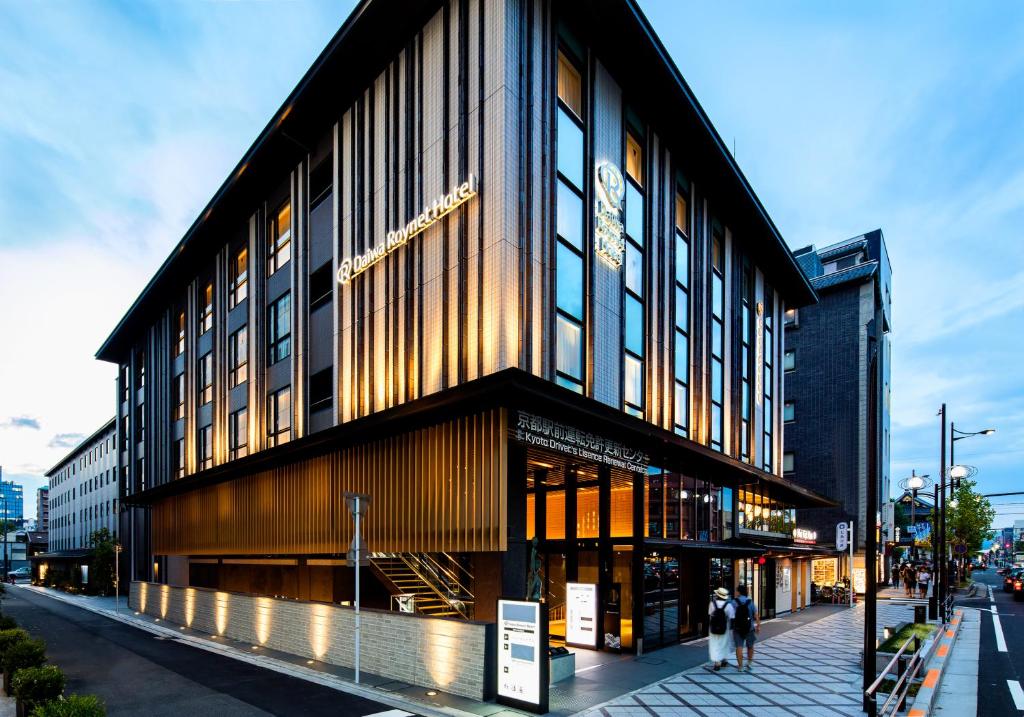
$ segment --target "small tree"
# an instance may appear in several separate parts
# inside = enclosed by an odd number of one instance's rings
[[[12,685],[13,693],[24,706],[24,710],[31,710],[35,707],[60,697],[65,687],[65,675],[58,667],[51,665],[46,665],[39,667],[31,667],[18,670],[12,678]]]
[[[964,479],[955,493],[956,506],[949,504],[947,510],[947,523],[949,540],[964,544],[969,555],[981,550],[983,542],[990,531],[996,513],[988,499],[974,491],[975,481]]]
[[[94,551],[90,576],[89,592],[94,592],[105,595],[113,594],[115,562],[116,557],[114,540],[109,530],[104,527],[92,532],[89,539],[90,544]]]
[[[15,642],[8,647],[3,654],[2,663],[4,671],[4,690],[9,696],[12,690],[11,679],[17,671],[22,669],[42,666],[46,662],[45,643],[40,639],[33,639],[29,638]]]

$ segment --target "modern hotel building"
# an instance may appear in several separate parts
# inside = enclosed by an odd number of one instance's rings
[[[786,308],[815,302],[815,294],[757,197],[634,1],[471,0],[411,3],[369,0],[360,4],[256,140],[97,353],[118,366],[117,443],[125,481],[122,533],[130,544],[136,606],[160,589],[166,612],[186,585],[195,614],[206,594],[219,594],[218,615],[242,593],[342,604],[353,599],[352,570],[344,561],[354,532],[343,494],[353,490],[372,497],[363,530],[373,560],[364,580],[364,599],[385,609],[398,605],[429,615],[493,622],[497,596],[540,596],[548,603],[553,635],[562,625],[567,581],[599,585],[601,623],[594,644],[648,649],[704,632],[708,588],[741,580],[754,584],[766,612],[776,609],[770,555],[792,552],[795,507],[831,503],[782,477],[782,315]]]

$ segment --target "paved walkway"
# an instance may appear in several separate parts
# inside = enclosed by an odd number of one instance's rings
[[[586,717],[780,717],[844,717],[861,716],[861,656],[864,608],[860,602],[854,609],[842,611],[760,642],[752,673],[738,673],[734,664],[718,674],[704,666],[688,670],[603,704],[584,713]],[[882,627],[913,619],[912,607],[905,604],[879,602],[877,623],[880,637]]]

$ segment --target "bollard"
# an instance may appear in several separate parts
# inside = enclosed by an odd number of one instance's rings
[[[926,606],[922,605],[914,605],[914,622],[920,624],[926,623],[927,619]]]

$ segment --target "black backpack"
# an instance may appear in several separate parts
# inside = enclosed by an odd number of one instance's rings
[[[727,603],[725,601],[720,605],[718,601],[713,599],[713,603],[715,607],[710,619],[710,633],[718,635],[726,634],[727,629],[727,617],[724,608]]]
[[[736,601],[735,606],[735,615],[733,619],[733,630],[742,636],[746,636],[750,631],[752,627],[752,621],[750,609],[750,600],[745,601]]]

